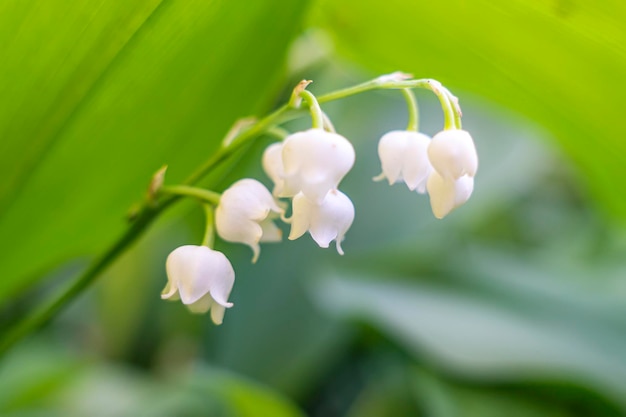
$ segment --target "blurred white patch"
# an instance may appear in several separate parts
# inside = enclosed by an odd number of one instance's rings
[[[334,45],[329,35],[324,31],[320,29],[310,29],[294,40],[288,52],[287,61],[288,74],[295,74],[300,73],[320,62],[325,60],[331,55],[334,50]]]

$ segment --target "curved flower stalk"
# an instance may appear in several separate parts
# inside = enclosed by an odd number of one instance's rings
[[[283,197],[292,197],[301,192],[310,200],[319,205],[331,189],[336,189],[339,183],[355,163],[355,152],[351,143],[341,135],[325,131],[321,129],[310,129],[305,131],[295,133],[287,137],[284,141],[282,147],[283,179],[282,188],[278,196]],[[270,172],[279,172],[276,164]]]
[[[217,235],[226,241],[245,244],[251,247],[253,254],[252,262],[255,263],[258,259],[260,252],[259,242],[276,242],[282,239],[282,231],[273,223],[273,219],[283,213],[283,209],[279,207],[269,191],[259,181],[252,179],[242,179],[230,186],[222,195],[215,213]]]
[[[204,246],[188,245],[176,248],[167,258],[166,267],[168,281],[160,298],[174,301],[180,299],[192,313],[205,313],[210,310],[212,321],[218,325],[222,323],[225,309],[234,306],[227,300],[234,284],[235,274],[232,266],[224,254]]]
[[[429,160],[427,150],[431,140],[427,135],[418,132],[397,130],[389,132],[382,136],[378,145],[378,152],[382,168],[382,173],[373,179],[376,181],[387,179],[390,185],[399,182],[405,182],[409,189],[423,194],[426,190],[426,184],[428,177],[432,170],[431,164]]]
[[[293,199],[293,213],[291,219],[291,230],[289,236],[289,240],[294,240],[298,238],[308,231],[317,244],[323,248],[327,248],[332,240],[335,240],[338,253],[344,255],[341,244],[347,231],[351,225],[354,219],[355,213],[354,207],[349,197],[334,188],[333,190],[329,191],[321,203],[317,204],[309,199],[302,193],[298,193]]]
[[[440,220],[456,208],[464,204],[470,197],[473,191],[474,185],[474,178],[466,175],[454,180],[445,179],[439,173],[435,171],[428,177],[427,187],[430,198],[431,207],[434,215]]]

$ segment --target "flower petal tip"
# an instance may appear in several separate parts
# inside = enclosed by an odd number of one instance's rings
[[[372,179],[374,182],[378,182],[382,181],[386,178],[384,174],[385,173],[382,173],[378,175],[372,178]]]
[[[256,264],[260,256],[260,245],[257,243],[250,245],[251,248],[253,252],[253,255],[251,261],[252,264]]]
[[[341,243],[339,239],[337,239],[336,244],[336,248],[339,255],[343,256],[344,254],[344,252],[342,248]]]

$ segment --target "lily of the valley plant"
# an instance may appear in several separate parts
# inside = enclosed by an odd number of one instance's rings
[[[73,282],[23,320],[17,322],[0,337],[0,353],[4,352],[25,336],[46,322],[86,288],[127,248],[134,242],[165,209],[183,198],[194,198],[201,204],[206,214],[206,231],[201,245],[185,245],[173,250],[166,260],[167,283],[162,293],[162,299],[181,301],[192,313],[210,313],[213,323],[221,324],[226,310],[233,306],[229,298],[235,279],[235,271],[227,257],[212,246],[216,235],[226,241],[245,244],[252,249],[252,262],[256,262],[261,253],[261,243],[281,241],[282,237],[281,221],[290,225],[288,240],[297,239],[308,233],[320,247],[327,248],[333,240],[339,254],[343,254],[342,243],[354,219],[356,209],[348,195],[339,190],[339,186],[354,164],[356,155],[351,142],[334,130],[331,120],[321,109],[320,104],[376,89],[396,89],[406,98],[409,117],[408,127],[384,134],[377,145],[383,173],[373,178],[378,181],[386,179],[389,183],[404,182],[410,190],[429,195],[434,216],[441,219],[466,202],[472,194],[478,162],[475,146],[469,133],[461,128],[461,112],[457,98],[438,82],[431,79],[414,79],[409,75],[397,72],[354,86],[316,97],[306,89],[310,81],[303,81],[294,89],[289,102],[263,118],[257,120],[243,119],[235,124],[224,140],[221,147],[182,184],[164,186],[165,168],[160,169],[153,177],[146,198],[130,212],[131,226]],[[271,191],[258,179],[240,179],[221,194],[195,185],[218,166],[237,163],[232,156],[244,146],[264,136],[279,137],[279,141],[269,145],[264,153],[261,163],[272,184]],[[413,91],[416,87],[434,92],[441,103],[444,116],[444,128],[431,139],[418,130],[418,107]],[[307,109],[312,119],[312,128],[299,132],[288,133],[279,125],[307,113]]]
[[[233,307],[228,298],[234,283],[234,270],[225,255],[213,249],[214,233],[225,241],[245,244],[252,249],[252,263],[260,257],[260,243],[277,242],[282,239],[282,230],[277,223],[283,222],[290,225],[288,240],[298,239],[308,232],[320,247],[327,248],[333,240],[340,255],[344,254],[341,244],[354,219],[356,209],[348,196],[337,188],[355,163],[355,151],[350,141],[336,132],[328,116],[322,110],[319,104],[374,89],[397,89],[402,92],[407,102],[409,121],[407,128],[386,133],[377,144],[382,171],[374,180],[386,180],[391,184],[403,181],[411,191],[429,195],[434,217],[441,219],[466,202],[472,194],[478,163],[477,153],[470,133],[461,129],[461,112],[457,98],[435,80],[415,80],[405,73],[393,73],[356,86],[318,97],[305,89],[311,81],[302,81],[294,90],[289,103],[263,119],[236,124],[225,140],[221,152],[228,156],[241,145],[267,133],[280,137],[280,141],[270,144],[264,152],[261,164],[272,183],[271,192],[260,180],[248,178],[237,181],[221,194],[188,185],[162,186],[164,170],[159,172],[151,188],[151,200],[158,201],[159,197],[193,197],[199,200],[207,213],[207,224],[204,241],[200,246],[188,245],[177,248],[169,256],[166,263],[168,281],[162,295],[164,299],[181,301],[193,313],[210,313],[214,323],[221,325],[226,308]],[[444,114],[444,128],[432,138],[418,131],[418,107],[412,88],[425,88],[435,93],[440,100]],[[280,128],[281,118],[289,113],[301,112],[304,107],[309,110],[313,127],[304,131],[289,133]],[[190,182],[194,182],[212,169],[214,164],[209,161]]]

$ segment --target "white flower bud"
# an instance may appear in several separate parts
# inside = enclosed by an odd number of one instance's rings
[[[465,175],[471,177],[475,176],[478,166],[478,159],[474,143],[470,135],[467,131],[457,129],[443,130],[434,136],[428,148],[428,155],[433,168],[443,177],[448,180],[457,179]]]
[[[171,252],[166,261],[166,269],[168,280],[167,284],[162,293],[161,298],[171,300],[181,300],[192,313],[205,313],[210,310],[212,321],[218,325],[222,323],[225,309],[234,306],[227,300],[234,284],[235,274],[231,264],[224,254],[204,246],[186,245],[178,248]]]
[[[278,196],[282,191],[284,184],[284,170],[282,158],[282,142],[278,142],[270,145],[265,149],[262,159],[262,165],[265,172],[274,183],[274,187],[272,193],[273,195]]]
[[[282,149],[282,158],[284,170],[284,186],[279,195],[283,197],[292,197],[301,192],[312,201],[319,204],[331,189],[335,189],[343,178],[352,167],[355,160],[355,152],[351,143],[340,135],[319,129],[312,129],[295,133],[285,138]]]
[[[470,197],[473,191],[474,183],[474,178],[466,175],[454,180],[445,179],[435,171],[428,177],[427,187],[430,198],[431,207],[434,214],[438,219],[442,219],[454,209],[464,204]]]
[[[424,193],[426,188],[426,183],[428,176],[432,170],[428,157],[427,149],[431,140],[428,136],[417,132],[407,131],[391,131],[386,134],[380,139],[378,147],[378,152],[382,168],[382,173],[373,179],[378,181],[387,178],[390,185],[394,183],[404,181],[410,190],[416,190],[420,193]]]
[[[298,193],[293,199],[293,214],[291,220],[291,228],[289,239],[294,240],[300,237],[308,230],[312,237],[319,246],[323,248],[327,248],[332,240],[336,240],[336,247],[339,254],[343,255],[341,244],[345,234],[351,225],[354,219],[355,213],[354,207],[349,197],[334,188],[326,195],[321,204],[317,204],[308,199],[303,193]]]
[[[271,211],[279,214],[283,212],[264,185],[253,179],[243,179],[236,182],[223,193],[215,213],[216,230],[220,237],[226,241],[247,244],[253,249],[253,262],[257,261],[260,251],[259,242],[273,242],[281,240],[281,231],[272,221]]]

